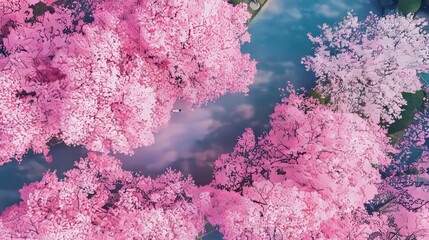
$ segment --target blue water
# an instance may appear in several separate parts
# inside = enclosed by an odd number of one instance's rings
[[[300,63],[302,57],[312,54],[312,46],[306,35],[308,33],[318,33],[317,25],[324,23],[331,24],[341,20],[351,9],[361,20],[371,11],[380,14],[381,10],[377,0],[270,0],[251,24],[249,30],[252,35],[251,43],[244,45],[242,51],[248,53],[259,62],[257,67],[259,72],[254,85],[250,87],[249,97],[242,94],[229,94],[202,108],[194,111],[186,110],[174,114],[169,126],[156,135],[156,143],[152,146],[137,150],[134,156],[117,156],[122,160],[124,169],[138,171],[154,176],[162,173],[167,166],[192,174],[197,184],[205,184],[211,181],[212,174],[212,163],[220,154],[230,152],[234,147],[237,137],[248,127],[252,127],[257,135],[268,129],[269,114],[273,112],[274,107],[281,99],[279,88],[285,87],[288,80],[296,87],[311,88],[315,83],[315,78],[313,74],[306,71]],[[86,150],[79,148],[70,148],[63,145],[58,145],[53,148],[52,153],[54,160],[53,164],[48,164],[39,156],[28,154],[20,166],[15,162],[0,167],[0,211],[6,207],[19,201],[18,189],[25,183],[40,180],[44,172],[49,169],[56,170],[61,177],[64,171],[73,167],[73,162],[86,155]],[[212,233],[217,237],[208,237],[204,239],[219,239],[219,233]],[[184,107],[179,102],[176,107]]]
[[[220,154],[230,152],[233,148],[237,139],[247,127],[252,127],[257,135],[268,129],[269,116],[273,111],[275,104],[281,101],[281,93],[278,89],[286,86],[288,80],[296,87],[311,88],[315,83],[315,77],[313,73],[307,72],[300,62],[302,57],[312,54],[312,43],[308,40],[307,33],[318,33],[317,25],[324,23],[332,24],[342,19],[348,11],[353,10],[355,14],[361,18],[366,17],[370,11],[381,14],[378,1],[364,0],[343,1],[339,0],[317,0],[313,1],[303,0],[286,1],[282,0],[269,0],[262,11],[250,24],[249,31],[252,35],[252,41],[242,47],[243,52],[249,53],[257,62],[258,74],[254,85],[250,86],[250,91],[247,97],[242,94],[227,95],[201,109],[194,111],[185,111],[174,115],[169,126],[158,134],[155,145],[137,151],[133,157],[120,156],[126,169],[133,170],[138,169],[153,176],[160,174],[164,171],[165,167],[172,167],[193,175],[198,184],[205,184],[211,181],[212,163]]]

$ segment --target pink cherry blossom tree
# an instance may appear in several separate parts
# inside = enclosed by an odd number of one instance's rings
[[[314,56],[305,57],[302,62],[306,65],[307,70],[311,70],[315,72],[317,79],[317,90],[321,92],[323,96],[330,96],[330,101],[329,105],[335,110],[357,113],[374,121],[390,124],[400,117],[401,108],[406,102],[402,95],[403,91],[413,93],[421,89],[422,85],[417,74],[429,70],[429,53],[427,49],[429,42],[429,36],[425,28],[427,20],[410,15],[406,17],[399,14],[395,14],[379,17],[371,13],[364,21],[359,22],[357,17],[350,12],[346,18],[335,27],[330,27],[325,24],[320,27],[322,32],[320,36],[314,37],[309,34],[309,39],[316,45]]]
[[[54,137],[70,145],[82,145],[92,151],[132,154],[135,148],[152,144],[154,140],[153,134],[169,122],[173,104],[179,99],[186,101],[190,107],[205,104],[229,92],[247,92],[247,86],[252,82],[256,69],[248,54],[241,54],[240,45],[249,39],[246,22],[250,15],[243,4],[235,7],[222,0],[209,0],[157,1],[139,0],[119,1],[77,0],[39,1],[27,0],[18,2],[1,1],[1,53],[0,62],[1,76],[0,121],[3,125],[0,130],[1,144],[0,164],[10,161],[12,157],[19,160],[27,150],[32,149],[37,153],[48,154],[49,148],[46,143]]]
[[[191,239],[204,229],[204,219],[202,214],[193,203],[192,193],[196,187],[191,179],[170,170],[155,179],[147,178],[143,176],[136,176],[129,172],[122,170],[120,162],[115,158],[92,153],[86,158],[81,160],[75,164],[76,168],[65,173],[66,178],[59,180],[54,172],[47,172],[41,181],[25,186],[20,191],[23,202],[6,209],[0,217],[0,233],[3,239]]]
[[[384,180],[378,187],[381,193],[370,203],[371,211],[381,212],[388,216],[391,220],[390,234],[404,238],[410,238],[425,239],[429,237],[429,167],[428,122],[429,122],[428,113],[428,104],[426,101],[425,108],[415,117],[415,123],[408,128],[400,142],[395,147],[399,150],[393,157],[394,160],[390,166],[382,172]]]
[[[388,139],[385,135],[385,131],[373,123],[369,123],[355,114],[335,112],[311,99],[304,99],[302,95],[297,95],[293,93],[275,108],[275,112],[271,116],[271,131],[255,140],[252,130],[247,129],[236,145],[234,152],[222,155],[215,163],[214,179],[211,186],[219,190],[204,195],[201,209],[207,213],[209,223],[220,225],[220,231],[225,234],[227,240],[245,237],[252,239],[309,239],[313,238],[332,239],[358,239],[376,232],[376,220],[380,219],[368,215],[363,208],[365,203],[374,197],[377,192],[376,184],[382,182],[377,167],[389,164],[391,160],[387,154],[394,149],[388,145]],[[372,217],[374,221],[363,221]]]
[[[390,163],[391,155],[397,159],[404,156],[402,152],[393,149],[388,143],[386,132],[372,122],[368,122],[354,114],[335,112],[310,100],[293,94],[276,107],[271,117],[271,130],[266,134],[256,139],[250,129],[246,129],[232,153],[222,155],[215,163],[215,175],[211,186],[217,190],[203,189],[197,203],[211,224],[220,226],[219,230],[224,234],[226,239],[235,239],[245,237],[252,239],[422,239],[429,237],[429,224],[427,170],[427,152],[422,154],[419,160],[419,174],[410,172],[411,167],[407,166],[408,170],[393,169],[390,177],[380,175]],[[427,144],[427,120],[424,113],[417,118],[420,120],[406,136],[415,147],[426,148],[421,144]]]
[[[72,1],[56,1],[55,4],[50,1],[41,2],[32,0],[24,1],[0,1],[0,27],[1,31],[0,44],[0,76],[2,84],[0,90],[0,120],[1,124],[0,135],[2,140],[0,146],[2,150],[0,156],[0,165],[10,161],[10,157],[15,157],[19,160],[28,149],[32,149],[36,152],[47,155],[49,150],[46,144],[52,137],[58,135],[59,131],[58,121],[60,114],[62,99],[61,89],[64,84],[62,80],[65,76],[59,69],[52,66],[51,61],[57,50],[68,46],[70,37],[74,34],[82,31],[77,29],[73,29],[72,25],[80,29],[87,23],[78,18],[83,12],[70,5]],[[87,3],[84,8],[90,11],[92,5]]]

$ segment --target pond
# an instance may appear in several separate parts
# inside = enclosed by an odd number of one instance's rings
[[[167,166],[178,169],[185,173],[190,173],[198,184],[205,184],[211,181],[212,163],[220,154],[231,152],[236,143],[237,137],[243,133],[244,129],[249,127],[253,129],[257,135],[268,129],[269,116],[273,111],[275,104],[281,101],[281,92],[278,88],[284,88],[289,80],[296,87],[312,88],[315,83],[315,76],[310,72],[306,72],[304,66],[300,62],[302,57],[312,54],[312,46],[306,33],[318,33],[317,25],[324,23],[332,24],[342,19],[348,11],[353,10],[360,18],[364,18],[371,11],[381,13],[378,1],[362,0],[349,1],[331,0],[308,1],[304,0],[287,1],[283,0],[270,0],[249,26],[249,31],[252,36],[251,42],[243,46],[242,51],[250,54],[258,63],[258,72],[255,82],[250,88],[248,96],[241,94],[227,95],[200,109],[194,111],[186,110],[183,104],[178,104],[177,108],[183,108],[182,112],[174,114],[168,127],[157,134],[154,145],[137,150],[133,157],[119,156],[123,161],[124,168],[130,170],[141,170],[145,173],[155,176],[162,173]]]
[[[371,10],[380,15],[382,11],[378,0],[269,0],[262,10],[250,24],[249,32],[253,35],[251,43],[243,45],[242,51],[250,54],[258,63],[258,72],[255,82],[250,88],[248,96],[241,94],[229,94],[208,105],[193,111],[185,108],[183,103],[177,103],[177,108],[184,109],[180,112],[174,113],[168,127],[159,132],[156,136],[154,145],[136,150],[133,156],[116,155],[122,160],[124,169],[134,171],[141,171],[145,174],[155,176],[162,173],[168,167],[180,170],[186,174],[191,174],[198,185],[206,184],[211,181],[213,161],[222,154],[232,151],[237,139],[241,135],[245,128],[253,128],[257,136],[268,129],[269,116],[273,111],[275,104],[281,101],[281,92],[278,88],[284,88],[289,80],[296,87],[311,88],[315,83],[315,76],[311,73],[306,71],[300,62],[302,57],[312,54],[312,45],[308,39],[307,33],[318,34],[317,26],[323,23],[332,24],[339,21],[351,10],[362,20]],[[86,151],[78,147],[69,147],[59,144],[52,148],[53,163],[49,164],[39,155],[28,154],[21,165],[15,162],[7,164],[0,168],[0,210],[20,201],[18,191],[23,184],[40,180],[44,172],[48,170],[56,170],[61,178],[63,172],[73,167],[73,162],[86,155]]]

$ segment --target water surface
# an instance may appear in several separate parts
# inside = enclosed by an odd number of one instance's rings
[[[288,80],[297,87],[311,88],[315,82],[315,78],[313,74],[306,71],[300,63],[301,58],[312,53],[312,46],[306,35],[308,32],[318,34],[317,25],[324,23],[332,24],[340,20],[351,10],[362,19],[371,11],[381,13],[377,1],[363,0],[270,0],[265,7],[253,21],[250,25],[249,31],[252,35],[252,42],[243,46],[243,51],[251,54],[252,58],[258,61],[258,72],[255,83],[250,88],[249,97],[242,94],[229,94],[206,106],[194,111],[186,110],[174,114],[168,127],[159,132],[156,136],[154,145],[136,150],[136,154],[130,157],[119,155],[125,169],[133,171],[141,171],[152,176],[162,173],[167,167],[171,167],[193,176],[197,184],[205,184],[211,181],[213,161],[223,153],[231,152],[236,142],[237,137],[248,127],[253,128],[257,136],[268,129],[269,116],[273,111],[275,104],[281,101],[279,88],[285,87]],[[29,153],[21,165],[14,162],[0,167],[0,211],[12,204],[19,202],[19,195],[18,190],[26,183],[40,180],[43,173],[49,169],[57,171],[60,178],[64,171],[73,167],[73,162],[86,155],[86,150],[77,147],[71,148],[60,144],[54,147],[52,151],[54,162],[50,164],[44,162],[42,157]],[[184,107],[179,102],[176,107]]]

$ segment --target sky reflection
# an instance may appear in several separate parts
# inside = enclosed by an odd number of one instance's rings
[[[223,153],[231,152],[237,139],[247,127],[252,127],[257,135],[268,129],[269,116],[273,111],[275,104],[281,101],[281,92],[277,89],[284,88],[289,80],[296,87],[310,88],[314,85],[315,77],[311,72],[306,72],[304,66],[300,64],[301,58],[312,53],[312,46],[307,36],[307,32],[318,33],[317,25],[324,23],[332,24],[342,19],[349,10],[353,10],[359,17],[365,17],[369,11],[377,12],[376,2],[368,0],[345,1],[337,0],[322,0],[316,1],[300,0],[296,1],[270,0],[264,8],[252,22],[249,29],[252,36],[252,41],[242,47],[243,52],[250,53],[252,57],[258,61],[258,72],[255,82],[250,88],[249,97],[242,94],[227,95],[204,107],[195,111],[185,110],[174,115],[168,127],[157,134],[156,143],[152,146],[137,150],[135,155],[131,157],[120,156],[126,169],[135,171],[140,170],[152,176],[160,174],[168,167],[180,170],[186,174],[190,173],[198,184],[205,184],[211,181],[212,173],[212,163]]]

